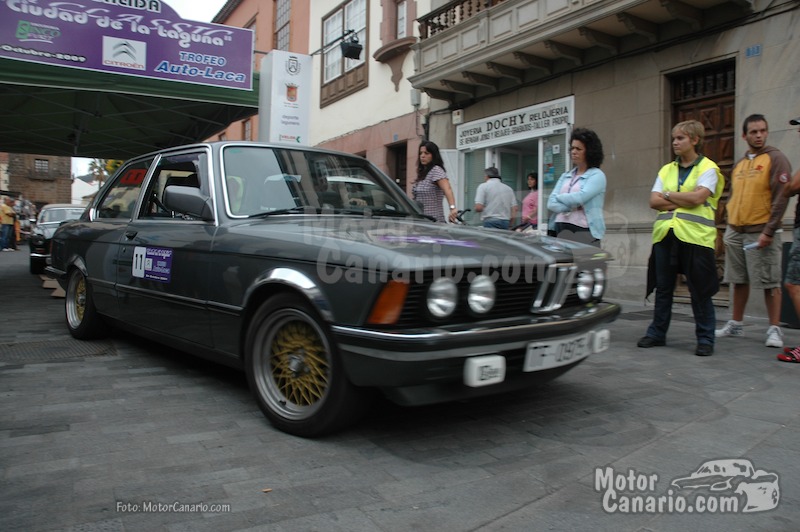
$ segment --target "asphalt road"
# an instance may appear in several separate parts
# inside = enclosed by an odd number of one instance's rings
[[[800,429],[798,401],[800,366],[776,361],[776,350],[763,347],[764,320],[749,320],[745,339],[721,339],[713,357],[694,357],[693,325],[684,308],[678,310],[667,346],[643,351],[634,345],[646,327],[652,308],[623,302],[623,316],[612,325],[611,348],[541,388],[486,399],[407,409],[380,400],[361,424],[334,436],[313,440],[291,437],[272,428],[256,407],[242,374],[119,332],[102,341],[82,342],[70,338],[63,322],[63,301],[28,271],[27,252],[0,253],[0,395],[0,530],[204,531],[237,530],[302,531],[538,531],[799,530],[800,524]],[[714,489],[676,489],[670,481],[689,476],[709,460],[726,460]],[[761,509],[777,502],[773,510],[742,512],[746,503]],[[800,330],[787,330],[787,340],[800,341]]]

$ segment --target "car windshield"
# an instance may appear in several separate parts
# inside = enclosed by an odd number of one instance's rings
[[[41,211],[38,223],[60,223],[64,221],[79,219],[85,209],[81,208],[54,208],[52,209],[45,209]]]
[[[231,215],[245,217],[297,213],[334,213],[407,216],[418,213],[401,189],[379,172],[363,158],[329,153],[254,146],[227,146],[222,154],[228,211]]]

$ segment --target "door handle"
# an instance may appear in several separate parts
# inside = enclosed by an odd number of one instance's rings
[[[126,239],[131,240],[139,233],[136,231],[126,231],[125,234]]]

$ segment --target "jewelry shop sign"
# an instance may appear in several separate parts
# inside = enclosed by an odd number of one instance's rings
[[[482,148],[499,144],[505,144],[534,137],[549,135],[558,130],[562,130],[574,123],[574,96],[560,99],[469,122],[457,127],[457,149],[461,150]]]

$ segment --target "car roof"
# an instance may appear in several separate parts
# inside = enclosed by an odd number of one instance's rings
[[[85,209],[86,207],[85,205],[75,204],[60,204],[55,203],[51,204],[46,204],[41,208],[42,210],[46,209],[65,208],[76,208]]]
[[[300,145],[287,143],[267,142],[236,140],[226,140],[222,141],[215,141],[191,143],[161,149],[130,158],[129,161],[136,159],[151,157],[161,154],[166,154],[182,151],[188,149],[210,148],[213,150],[219,150],[226,147],[262,147],[278,149],[300,150],[325,154],[333,154],[358,158],[366,160],[366,158],[352,153],[304,145]]]

